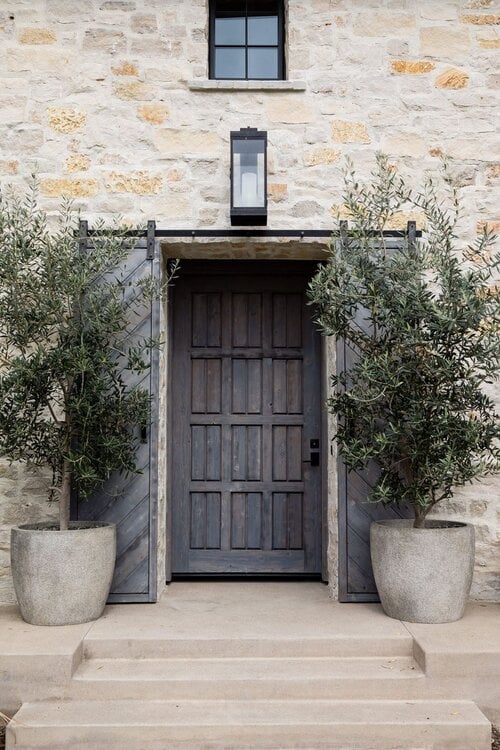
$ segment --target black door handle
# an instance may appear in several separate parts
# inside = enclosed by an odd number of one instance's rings
[[[310,439],[310,457],[308,460],[304,460],[303,463],[309,463],[312,467],[316,467],[320,465],[320,450],[319,452],[320,443],[319,439]]]

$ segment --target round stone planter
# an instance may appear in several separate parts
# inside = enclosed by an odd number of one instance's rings
[[[81,623],[97,619],[102,614],[109,592],[114,571],[116,552],[116,527],[112,524],[101,524],[90,522],[72,522],[68,531],[60,531],[51,523],[22,525],[11,530],[11,565],[15,590],[23,619],[27,622],[36,625],[65,625]]]
[[[413,528],[413,520],[382,520],[372,523],[370,531],[371,553],[374,576],[383,609],[388,616],[405,621],[421,623],[443,623],[457,621],[463,616],[471,585],[474,561],[474,528],[470,524],[441,521],[427,521],[424,529]]]

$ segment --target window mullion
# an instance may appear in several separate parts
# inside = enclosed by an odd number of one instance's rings
[[[248,80],[248,0],[246,0],[245,7],[245,79]]]

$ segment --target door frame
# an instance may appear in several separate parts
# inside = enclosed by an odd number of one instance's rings
[[[182,259],[179,274],[228,274],[239,275],[254,272],[256,268],[265,268],[266,273],[281,274],[301,271],[304,277],[310,277],[318,264],[318,260],[289,260],[205,259]],[[319,369],[321,398],[320,423],[321,443],[320,447],[321,473],[320,477],[321,493],[321,559],[322,565],[321,578],[327,584],[329,579],[328,562],[328,484],[330,463],[332,459],[329,448],[330,434],[328,415],[325,405],[327,388],[326,345],[325,338],[321,337]],[[167,416],[166,505],[167,520],[166,525],[165,579],[168,584],[172,579],[172,551],[173,533],[171,520],[172,514],[172,492],[170,479],[172,466],[173,422],[173,411],[170,407],[172,402],[173,356],[173,325],[175,302],[175,281],[167,299],[167,312],[168,330],[166,339],[167,395]],[[226,578],[231,579],[231,573]]]

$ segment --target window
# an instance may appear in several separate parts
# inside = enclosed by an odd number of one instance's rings
[[[210,79],[280,80],[284,78],[284,21],[283,0],[213,0],[210,4]]]

